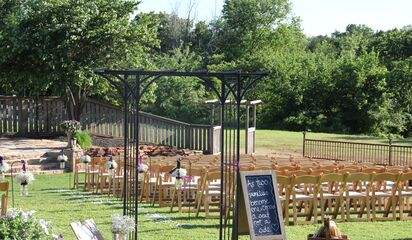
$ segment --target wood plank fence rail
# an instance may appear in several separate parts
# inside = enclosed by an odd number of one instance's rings
[[[378,144],[354,142],[336,141],[327,140],[309,139],[304,136],[303,145],[303,156],[311,158],[344,161],[373,164],[395,166],[405,166],[412,167],[412,146],[408,146],[396,145],[389,141],[389,144]]]
[[[59,97],[48,97],[28,98],[0,96],[0,136],[8,136],[31,137],[36,136],[41,137],[56,136],[64,134],[59,126],[61,122],[68,119],[68,116],[64,99]],[[209,125],[192,124],[186,123],[144,112],[140,112],[140,141],[143,143],[174,146],[178,148],[188,148],[194,150],[201,150],[207,153],[216,153],[220,152],[219,148],[220,134],[220,127]],[[80,120],[83,130],[91,134],[122,138],[124,133],[123,110],[119,107],[91,99],[87,99]],[[134,126],[129,126],[129,134],[133,134],[132,127]]]

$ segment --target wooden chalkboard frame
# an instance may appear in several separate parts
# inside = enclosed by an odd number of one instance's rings
[[[276,176],[274,171],[270,170],[260,170],[258,171],[241,171],[240,173],[243,197],[245,209],[248,221],[249,232],[251,240],[286,240],[286,237],[281,204],[277,184]],[[277,214],[279,218],[279,223],[281,234],[279,235],[274,235],[256,236],[253,225],[252,220],[250,205],[248,192],[247,188],[246,177],[249,176],[265,176],[269,174],[272,178],[273,188],[275,197]]]
[[[75,233],[77,239],[80,240],[103,240],[103,238],[93,219],[89,219],[82,221],[78,222],[74,222],[70,224],[74,233]]]

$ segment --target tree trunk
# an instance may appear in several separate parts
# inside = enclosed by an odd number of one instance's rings
[[[67,103],[66,107],[68,112],[69,118],[80,122],[81,116],[87,99],[87,95],[86,90],[84,90],[79,87],[78,86],[76,90],[74,95],[73,92],[68,86],[67,97]]]

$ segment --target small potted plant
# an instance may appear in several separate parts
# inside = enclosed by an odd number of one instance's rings
[[[116,215],[112,215],[112,226],[111,230],[113,234],[113,239],[116,240],[127,240],[128,238],[129,233],[134,230],[135,225],[135,221],[131,218],[132,217],[115,214]]]
[[[26,161],[24,160],[22,160],[22,171],[16,175],[16,181],[20,183],[20,186],[21,196],[28,196],[28,186],[31,182],[35,180],[33,174],[29,172],[27,172],[26,165]]]
[[[5,179],[5,175],[4,175],[8,170],[9,172],[10,167],[8,163],[6,162],[2,156],[0,156],[0,181],[4,181]]]
[[[59,161],[60,165],[60,169],[65,169],[65,165],[68,160],[68,157],[64,154],[63,149],[58,156],[57,159]]]
[[[60,126],[65,133],[66,133],[68,140],[68,146],[66,147],[70,148],[74,147],[76,144],[77,143],[71,141],[74,139],[74,135],[76,132],[76,131],[80,130],[81,127],[80,122],[79,122],[75,120],[67,120],[60,123]]]

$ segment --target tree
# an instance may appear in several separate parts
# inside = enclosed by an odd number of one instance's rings
[[[131,67],[130,68],[151,66],[147,53],[151,52],[152,48],[158,44],[156,37],[155,19],[148,15],[140,14],[133,21],[131,17],[137,6],[137,1],[129,0],[36,0],[18,2],[18,6],[6,18],[7,23],[0,37],[0,65],[2,81],[6,82],[14,86],[13,93],[21,95],[64,95],[74,108],[70,112],[73,118],[78,120],[82,111],[85,97],[91,95],[110,97],[110,93],[114,92],[111,86],[93,73],[93,69],[98,67],[121,68]]]
[[[163,77],[156,82],[156,89],[154,93],[156,97],[156,99],[153,103],[143,106],[143,110],[156,114],[186,122],[193,123],[204,123],[208,119],[209,113],[208,107],[205,103],[205,100],[213,97],[213,93],[204,86],[198,78],[194,77]],[[195,53],[190,51],[189,47],[181,45],[180,47],[172,50],[167,54],[157,55],[155,62],[164,69],[174,69],[180,71],[196,71],[200,69],[201,65],[201,58]]]

